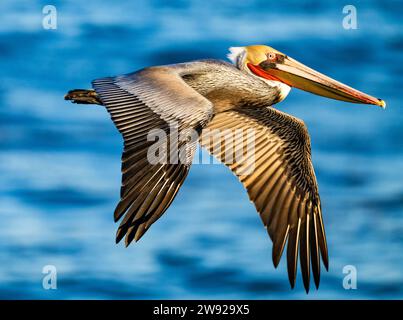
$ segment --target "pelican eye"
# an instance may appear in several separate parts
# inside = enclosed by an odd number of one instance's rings
[[[267,56],[268,60],[272,62],[276,62],[277,61],[277,57],[276,53],[272,52],[268,53]]]

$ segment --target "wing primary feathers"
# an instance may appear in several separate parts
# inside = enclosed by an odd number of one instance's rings
[[[316,289],[318,289],[320,281],[320,257],[318,239],[318,233],[317,208],[315,208],[315,210],[313,214],[313,216],[310,222],[311,223],[310,232],[311,253],[312,267],[312,271],[314,278]]]
[[[290,212],[293,208],[292,203],[295,197],[294,192],[288,192],[286,200],[284,204],[284,214],[279,214],[273,219],[276,219],[275,226],[276,232],[278,236],[274,239],[273,244],[273,263],[276,268],[279,263],[281,258],[285,243],[287,239],[289,231],[290,226],[288,223],[288,217]]]
[[[318,238],[320,250],[321,252],[322,260],[327,271],[328,271],[329,264],[328,259],[328,252],[325,234],[324,226],[323,222],[322,213],[318,214],[319,226]],[[319,210],[321,213],[320,205],[319,203]]]
[[[298,221],[297,225],[290,229],[290,232],[288,240],[287,255],[287,265],[289,281],[292,289],[293,287],[294,289],[296,278],[297,267],[298,251],[298,245],[300,236],[301,218],[299,218]]]
[[[309,234],[309,226],[310,228],[309,222],[310,216],[308,212],[302,224],[301,230],[300,245],[300,260],[302,276],[305,289],[307,294],[309,292],[310,282],[310,257]],[[309,207],[306,208],[309,213]]]
[[[117,206],[114,213],[115,220],[119,220],[122,215],[126,213],[125,219],[129,219],[127,218],[131,215],[129,207],[133,207],[133,203],[137,200],[137,202],[141,202],[141,197],[145,197],[147,195],[145,192],[147,185],[153,182],[157,177],[159,173],[163,169],[161,165],[160,167],[155,167],[153,168],[132,185],[131,189],[126,194],[120,201]],[[128,212],[125,211],[129,210]]]
[[[289,224],[288,224],[285,230],[284,234],[279,237],[279,240],[275,240],[273,243],[272,256],[273,264],[276,269],[281,259],[282,254],[289,234],[290,226]]]

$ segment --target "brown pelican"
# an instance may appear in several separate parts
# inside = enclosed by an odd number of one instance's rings
[[[233,64],[214,60],[203,60],[164,66],[149,67],[126,75],[97,79],[92,82],[93,90],[70,90],[64,99],[77,103],[104,105],[124,139],[124,149],[122,157],[122,177],[121,198],[114,212],[115,222],[123,217],[117,232],[116,243],[125,237],[126,246],[134,240],[139,240],[152,224],[167,210],[187,176],[198,142],[229,167],[238,177],[246,189],[250,199],[254,204],[273,243],[272,257],[275,268],[279,263],[283,250],[287,244],[287,266],[289,279],[292,289],[295,284],[298,254],[304,286],[308,293],[311,269],[317,289],[320,281],[320,258],[328,270],[328,253],[318,188],[311,160],[310,138],[305,123],[272,107],[287,96],[292,86],[325,97],[354,103],[371,104],[385,108],[385,102],[336,81],[302,64],[271,47],[260,45],[251,46],[230,48],[229,58]],[[254,134],[253,168],[250,172],[237,170],[252,167],[248,161],[226,161],[223,149],[204,137],[211,135],[212,129],[224,130],[228,133],[240,129],[252,129]],[[172,134],[172,126],[187,139],[178,140],[179,147],[188,143],[181,161],[163,161],[151,163],[148,154],[155,142],[148,139],[150,131],[159,129],[168,134],[162,140],[170,147],[176,144]],[[188,140],[190,131],[198,132],[197,138]],[[236,150],[238,143],[245,141],[245,135],[234,141]],[[166,147],[159,156],[170,153]]]

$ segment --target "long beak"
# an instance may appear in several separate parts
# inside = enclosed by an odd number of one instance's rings
[[[264,62],[259,65],[260,68],[271,77],[276,78],[290,86],[322,96],[330,98],[354,103],[371,104],[386,108],[386,103],[382,100],[359,91],[341,83],[316,71],[289,57],[285,57],[281,63],[270,63]]]

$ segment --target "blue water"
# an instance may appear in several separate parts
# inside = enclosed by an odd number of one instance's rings
[[[0,298],[14,299],[127,298],[131,299],[160,298],[227,298],[248,299],[341,298],[346,299],[403,298],[403,114],[400,102],[403,84],[403,3],[399,1],[325,1],[269,0],[172,1],[52,1],[58,11],[58,29],[45,31],[42,27],[42,8],[48,1],[2,1],[0,8]],[[240,184],[226,168],[220,165],[195,165],[175,201],[168,211],[139,242],[126,249],[123,245],[115,245],[115,229],[112,214],[119,195],[121,138],[103,107],[73,105],[62,100],[66,90],[89,87],[91,80],[99,77],[127,73],[146,66],[186,61],[201,58],[225,58],[228,46],[259,44],[268,44],[312,67],[352,86],[383,99],[388,103],[388,109],[337,102],[295,90],[277,107],[304,120],[311,133],[313,158],[321,194],[330,255],[330,271],[323,272],[320,289],[305,295],[299,274],[295,290],[290,291],[284,259],[276,270],[271,263],[271,243],[254,208]],[[358,16],[358,30],[347,30],[342,27],[343,7],[347,4],[355,4]],[[42,286],[42,267],[53,264],[57,270],[57,290],[44,290]],[[348,264],[357,268],[357,290],[343,289],[343,268]]]

